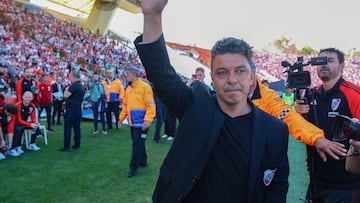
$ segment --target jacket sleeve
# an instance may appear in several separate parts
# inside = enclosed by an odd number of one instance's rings
[[[34,102],[38,104],[41,102],[40,91],[38,94],[34,94],[33,92],[33,97],[35,98]],[[34,79],[34,82],[35,80],[37,90],[41,91],[40,90],[40,85],[41,83],[37,80]]]
[[[122,108],[121,112],[119,116],[119,120],[122,121],[127,117],[128,107],[127,108],[127,103],[126,90],[125,93],[124,99],[122,103]]]
[[[145,69],[147,74],[147,78],[151,81],[157,94],[160,99],[171,111],[175,113],[177,117],[182,117],[185,110],[190,104],[192,100],[192,95],[190,87],[187,87],[185,84],[177,74],[175,70],[170,63],[170,60],[168,55],[164,37],[162,36],[156,41],[152,43],[146,44],[142,44],[142,36],[139,36],[134,42],[140,58]]]
[[[324,137],[324,132],[311,123],[307,121],[299,114],[294,110],[293,111],[291,106],[285,103],[285,101],[281,99],[275,91],[261,84],[259,84],[261,98],[252,101],[260,108],[270,114],[285,122],[288,126],[290,134],[296,139],[302,141],[311,146],[315,146],[315,141],[319,138]]]
[[[119,84],[119,98],[120,102],[122,102],[124,98],[125,92],[122,81],[119,79],[118,78]]]
[[[22,84],[23,78],[21,78],[17,81],[16,86],[15,88],[17,101],[21,101],[22,100],[21,96],[22,98],[21,92],[22,94]]]
[[[33,108],[34,109],[30,115],[31,120],[30,124],[33,123],[37,123],[40,121],[37,120],[36,113],[36,109],[35,111],[36,107],[35,105],[31,103],[31,105]]]
[[[110,100],[110,92],[107,87],[108,85],[106,81],[107,80],[102,80],[101,82],[104,86],[106,97],[106,101],[109,102]]]
[[[148,84],[145,89],[145,107],[146,111],[144,119],[144,121],[148,122],[152,122],[154,118],[156,115],[156,108],[153,93],[152,89]]]

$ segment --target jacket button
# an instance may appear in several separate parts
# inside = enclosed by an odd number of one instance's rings
[[[197,182],[199,178],[197,177],[199,176],[193,176],[192,180],[194,181],[192,182]]]

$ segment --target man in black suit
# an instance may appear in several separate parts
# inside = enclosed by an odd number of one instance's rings
[[[255,74],[252,70],[255,66],[252,60],[252,49],[245,41],[233,38],[225,38],[217,42],[212,49],[211,56],[211,76],[217,94],[212,97],[207,86],[196,80],[191,88],[184,84],[171,65],[169,59],[162,31],[161,14],[168,0],[142,0],[141,5],[144,16],[144,33],[134,41],[142,62],[146,70],[148,78],[153,84],[158,96],[170,110],[176,114],[180,121],[174,141],[160,169],[160,173],[153,196],[153,202],[286,202],[286,197],[288,186],[289,167],[287,154],[288,140],[288,130],[286,125],[274,117],[257,108],[248,98],[249,89],[255,78]]]
[[[55,115],[57,115],[57,123],[58,125],[61,124],[60,119],[62,112],[62,107],[64,100],[64,95],[63,97],[64,89],[64,88],[62,84],[62,78],[63,77],[59,76],[56,78],[56,82],[52,84],[53,88],[53,106],[52,123],[54,126],[55,122]]]

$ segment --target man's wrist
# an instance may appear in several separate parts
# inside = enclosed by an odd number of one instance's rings
[[[355,156],[356,156],[360,155],[360,152],[356,150],[354,150],[352,145],[350,145],[349,152],[350,150],[350,155]]]

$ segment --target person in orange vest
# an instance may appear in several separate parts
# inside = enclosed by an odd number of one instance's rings
[[[277,93],[263,84],[260,79],[256,79],[250,90],[249,97],[256,106],[268,113],[272,115],[285,122],[288,126],[290,134],[296,139],[302,141],[308,145],[316,147],[317,151],[323,160],[323,161],[327,161],[326,153],[330,156],[335,159],[339,159],[339,156],[343,156],[346,155],[346,151],[340,143],[331,141],[325,138],[323,130],[320,129],[311,123],[307,121],[289,105],[285,103]]]
[[[124,92],[125,94],[124,88],[121,81],[117,78],[114,75],[114,70],[110,69],[107,69],[105,73],[106,77],[102,82],[105,88],[106,94],[106,98],[107,106],[106,115],[107,125],[108,129],[112,129],[112,113],[114,113],[116,121],[117,124],[119,120],[120,106],[120,105],[124,97]]]
[[[119,117],[118,126],[121,129],[123,120],[127,117],[128,122],[130,126],[130,130],[132,139],[132,152],[130,164],[130,169],[128,173],[128,177],[130,178],[134,176],[136,171],[139,166],[147,166],[147,158],[145,146],[145,142],[148,134],[148,130],[153,120],[156,115],[156,110],[154,98],[152,89],[150,85],[142,80],[139,76],[139,70],[133,66],[129,66],[126,72],[126,79],[128,83],[126,90],[121,113]]]

